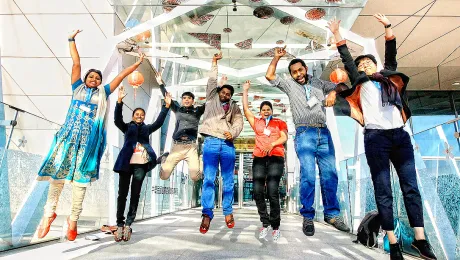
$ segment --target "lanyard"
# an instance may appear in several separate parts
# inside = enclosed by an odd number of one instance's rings
[[[272,116],[269,116],[269,117],[265,119],[266,127],[264,128],[267,128],[269,123],[272,118]]]
[[[304,86],[307,98],[307,100],[309,100],[311,95],[311,88],[312,88],[310,84],[308,84],[304,85]]]
[[[85,87],[86,92],[85,99],[85,103],[90,103],[91,97],[92,97],[93,89],[88,87]]]

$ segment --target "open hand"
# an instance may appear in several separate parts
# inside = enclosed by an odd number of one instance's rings
[[[126,97],[127,93],[126,94],[124,86],[120,86],[118,89],[118,103],[121,103],[124,98]]]
[[[269,155],[269,154],[274,147],[275,146],[271,143],[269,144],[268,144],[263,147],[262,148],[262,152],[267,155]]]
[[[373,15],[377,20],[385,26],[390,25],[388,24],[392,24],[391,23],[388,18],[384,15],[379,13],[377,13]]]
[[[328,95],[325,101],[325,106],[327,107],[331,107],[335,105],[336,101],[336,91],[331,91]]]
[[[161,85],[163,84],[164,86],[164,83],[162,79],[162,72],[159,72],[155,71],[155,77],[158,84]]]
[[[220,78],[219,85],[220,87],[226,84],[227,84],[228,78],[226,75],[222,75],[221,80]]]
[[[251,80],[246,80],[246,81],[243,85],[243,89],[244,91],[248,91],[250,87],[251,82],[249,81]]]
[[[214,54],[213,59],[213,61],[217,61],[221,59],[222,59],[223,55],[222,57],[222,51],[221,51],[218,53]]]
[[[170,93],[168,92],[167,92],[164,99],[165,101],[165,105],[166,103],[165,107],[168,108],[170,107],[172,101],[172,97]]]
[[[287,53],[285,49],[286,49],[287,46],[286,45],[282,48],[278,48],[280,47],[275,48],[275,54],[274,52],[275,57],[281,58],[282,57]]]
[[[225,133],[224,131],[224,135],[226,138],[226,140],[232,140],[233,138],[233,137],[231,133],[226,131]]]
[[[145,53],[140,53],[139,60],[135,63],[138,65],[142,64],[143,60],[145,56]]]
[[[336,32],[339,32],[341,20],[337,20],[335,17],[326,23],[329,25],[325,26],[332,32],[332,34],[338,33]]]
[[[82,32],[82,30],[78,29],[74,31],[69,35],[69,39],[74,39],[78,33]]]

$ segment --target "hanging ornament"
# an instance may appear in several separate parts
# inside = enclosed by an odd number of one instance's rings
[[[207,44],[219,50],[221,49],[221,34],[217,34],[201,33],[187,33],[190,35]]]
[[[347,81],[348,79],[348,77],[347,73],[343,70],[339,68],[336,68],[330,75],[330,81],[336,84],[343,83]]]
[[[273,99],[273,101],[277,103],[281,101],[281,99]]]
[[[242,50],[252,49],[252,43],[253,39],[251,38],[249,39],[247,39],[241,42],[236,43],[235,46]]]
[[[215,16],[213,15],[204,15],[197,17],[198,16],[190,17],[190,22],[195,25],[202,26],[208,21],[212,19]]]
[[[228,28],[224,28],[223,31],[225,33],[231,33],[232,31],[232,29],[227,27]]]
[[[274,12],[274,11],[271,7],[267,6],[259,6],[253,11],[253,15],[257,17],[258,18],[263,19],[267,19],[273,16]]]
[[[322,18],[326,15],[326,13],[325,9],[321,8],[313,8],[306,12],[305,17],[310,20],[318,20]]]
[[[281,17],[280,22],[284,25],[288,25],[292,24],[295,20],[296,19],[292,16],[286,16],[282,18]]]
[[[275,42],[277,43],[276,44],[280,45],[283,44],[284,44],[284,40],[279,40]]]
[[[146,31],[141,33],[135,36],[135,40],[138,42],[146,42],[146,40],[148,40],[151,36],[151,31],[149,30]]]
[[[144,78],[142,74],[138,71],[137,70],[133,72],[128,76],[128,82],[134,89],[134,100],[136,97],[136,92],[137,88],[141,86],[144,82]]]

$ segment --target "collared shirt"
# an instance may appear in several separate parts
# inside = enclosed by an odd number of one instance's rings
[[[298,83],[293,78],[283,79],[277,75],[275,79],[269,82],[273,85],[288,95],[294,122],[297,128],[301,124],[326,124],[326,115],[324,106],[322,104],[328,93],[336,88],[336,84],[318,79],[308,75],[309,80],[308,81],[311,88],[309,98],[307,95],[307,91],[305,86]],[[313,97],[314,95],[318,100],[317,104],[310,108],[307,103],[308,100]]]
[[[268,155],[261,151],[263,148],[271,143],[275,142],[277,140],[281,137],[281,132],[283,131],[287,134],[288,130],[286,122],[279,119],[270,117],[266,119],[258,118],[254,118],[254,124],[255,140],[256,144],[253,153],[254,156],[258,157],[273,156],[277,156],[284,157],[285,150],[283,145],[278,145],[273,148]],[[268,132],[265,131],[269,131],[269,135],[267,135]]]

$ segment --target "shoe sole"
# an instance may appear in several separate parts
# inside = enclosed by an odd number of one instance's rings
[[[333,227],[338,230],[344,232],[350,232],[350,229],[346,230],[343,230],[339,229],[332,224],[328,223],[329,222],[324,221],[324,223],[332,227]]]
[[[304,235],[309,236],[313,236],[315,233],[315,231],[309,232],[303,230]]]
[[[411,244],[411,248],[415,249],[419,254],[421,258],[425,259],[426,260],[435,260],[435,258],[431,258],[423,255],[418,248]]]

